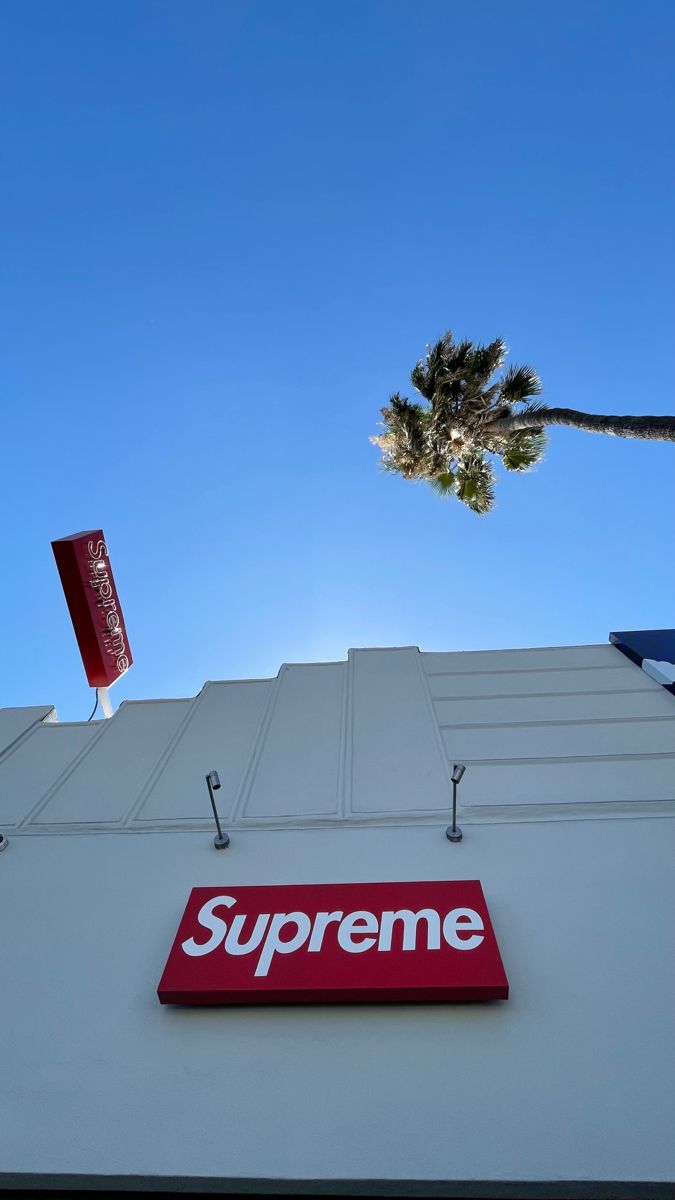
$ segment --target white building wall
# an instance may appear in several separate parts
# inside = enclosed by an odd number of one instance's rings
[[[673,999],[675,699],[611,646],[564,649],[421,655],[415,650],[351,652],[348,663],[283,668],[277,680],[209,685],[196,700],[124,704],[111,722],[69,725],[25,723],[0,759],[0,828],[11,840],[0,860],[1,960],[0,1172],[13,1173],[268,1179],[569,1180],[674,1180]],[[511,986],[509,1001],[487,1005],[286,1007],[199,1010],[160,1007],[155,990],[190,889],[198,885],[437,879],[480,878]],[[203,774],[218,768],[231,849],[215,852]],[[448,844],[448,761],[468,763],[461,787],[463,843]]]

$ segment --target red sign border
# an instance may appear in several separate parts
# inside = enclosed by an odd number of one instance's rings
[[[223,1007],[279,1004],[290,1005],[313,1005],[355,1003],[480,1003],[509,999],[509,985],[481,882],[475,880],[435,880],[359,882],[345,882],[321,884],[228,884],[192,887],[184,909],[157,990],[160,1003],[166,1005]],[[263,988],[259,986],[210,989],[178,987],[171,983],[174,958],[183,940],[194,932],[192,917],[187,917],[196,893],[205,893],[204,899],[218,893],[277,888],[284,894],[309,888],[328,893],[333,889],[395,887],[407,888],[426,885],[468,885],[478,889],[482,903],[481,917],[492,944],[495,972],[501,977],[488,985],[463,986],[413,985],[392,988],[371,986],[359,988],[334,982],[314,988],[300,988],[292,985]],[[327,908],[331,903],[327,895],[324,903]]]

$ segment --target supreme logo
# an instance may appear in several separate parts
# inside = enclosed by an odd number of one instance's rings
[[[479,881],[434,882],[198,888],[192,890],[158,989],[161,1003],[198,1004],[298,1003],[356,1001],[469,1001],[508,998],[508,984]]]

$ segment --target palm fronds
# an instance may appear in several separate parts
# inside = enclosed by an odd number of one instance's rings
[[[450,330],[426,350],[426,355],[414,365],[410,378],[422,402],[412,401],[396,392],[382,411],[383,433],[370,439],[381,449],[383,466],[407,479],[425,480],[439,495],[454,495],[479,515],[490,511],[494,503],[495,474],[489,456],[499,457],[508,471],[529,470],[543,455],[544,435],[540,429],[502,432],[498,424],[514,415],[514,405],[527,404],[526,412],[537,409],[533,399],[541,393],[541,381],[531,366],[510,366],[498,377],[508,351],[501,337],[485,345],[465,340],[457,342]]]
[[[457,472],[455,491],[458,499],[468,506],[471,510],[480,515],[484,515],[491,511],[494,506],[495,497],[494,490],[496,480],[493,468],[483,453],[477,452],[463,461]]]
[[[516,433],[509,438],[505,449],[501,452],[500,456],[504,466],[508,471],[523,472],[529,470],[542,460],[546,446],[547,438],[544,430],[524,430]]]
[[[452,471],[448,470],[428,480],[429,486],[438,494],[445,497],[453,494],[455,490],[456,476]]]
[[[542,383],[536,371],[528,365],[518,367],[514,366],[508,367],[499,385],[499,393],[502,400],[509,405],[524,401],[542,393]]]

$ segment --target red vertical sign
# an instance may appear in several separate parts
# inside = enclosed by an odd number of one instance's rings
[[[51,543],[88,681],[91,687],[108,687],[128,670],[133,661],[103,533],[101,529],[74,534]]]

